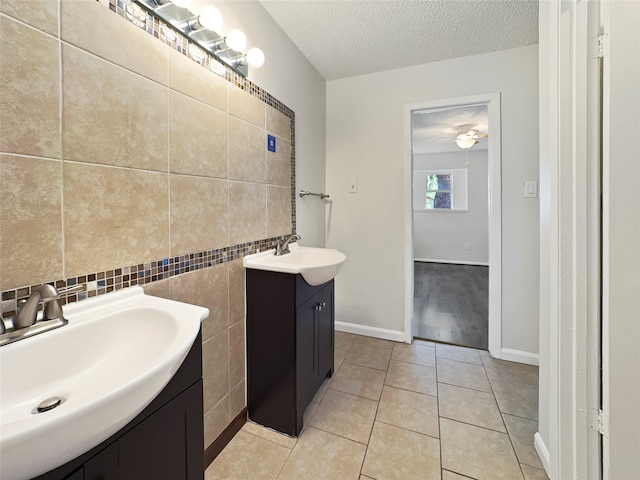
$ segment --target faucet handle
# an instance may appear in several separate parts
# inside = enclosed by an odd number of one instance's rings
[[[42,319],[46,321],[49,320],[53,320],[61,318],[64,318],[63,315],[62,307],[59,302],[59,295],[71,292],[82,289],[82,285],[75,285],[61,288],[57,290],[57,296],[49,301],[45,303]]]
[[[79,284],[78,285],[74,285],[65,287],[58,289],[58,294],[63,294],[71,292],[78,290],[82,290],[83,286],[84,285]]]

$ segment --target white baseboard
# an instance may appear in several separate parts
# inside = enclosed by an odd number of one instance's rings
[[[502,348],[501,353],[500,359],[510,361],[526,364],[532,365],[539,366],[539,355],[528,352],[510,349]]]
[[[548,450],[542,438],[537,431],[534,436],[534,446],[537,453],[539,457],[548,476],[549,476],[550,466],[550,455]]]
[[[419,262],[437,263],[450,264],[470,265],[483,266],[489,266],[489,262],[462,261],[452,260],[432,259],[418,258],[414,258],[414,261]]]
[[[404,332],[387,329],[339,321],[335,321],[335,330],[343,332],[356,334],[393,341],[404,342],[405,338]]]

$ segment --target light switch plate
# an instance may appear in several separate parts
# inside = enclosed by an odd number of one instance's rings
[[[357,179],[355,178],[351,178],[349,181],[349,193],[357,193]]]
[[[527,198],[537,198],[538,196],[538,182],[534,180],[530,180],[532,181],[525,181],[524,184],[524,197]]]

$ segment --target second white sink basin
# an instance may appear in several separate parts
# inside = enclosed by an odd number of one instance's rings
[[[208,316],[208,309],[145,295],[141,287],[132,287],[63,307],[69,323],[63,327],[0,347],[0,477],[4,480],[32,478],[64,464],[109,438],[135,417],[156,397],[177,371],[197,337],[201,321]],[[39,403],[56,395],[63,400],[57,408],[41,413],[33,413]]]
[[[243,257],[243,264],[245,268],[295,274],[301,274],[307,283],[313,286],[321,285],[335,277],[341,268],[347,257],[341,252],[334,249],[307,247],[303,247],[294,243],[290,245],[290,254],[275,256],[273,249]]]

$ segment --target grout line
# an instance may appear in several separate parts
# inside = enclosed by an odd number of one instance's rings
[[[58,46],[59,76],[58,78],[59,82],[58,88],[59,94],[59,148],[61,176],[60,193],[60,200],[61,204],[60,209],[61,247],[62,277],[67,279],[66,251],[65,204],[65,168],[63,150],[64,152],[63,127],[63,83],[64,79],[63,72],[62,42],[61,35],[61,19],[62,11],[61,3],[59,0],[57,5],[58,15],[58,22],[57,26],[58,34],[57,42]]]

